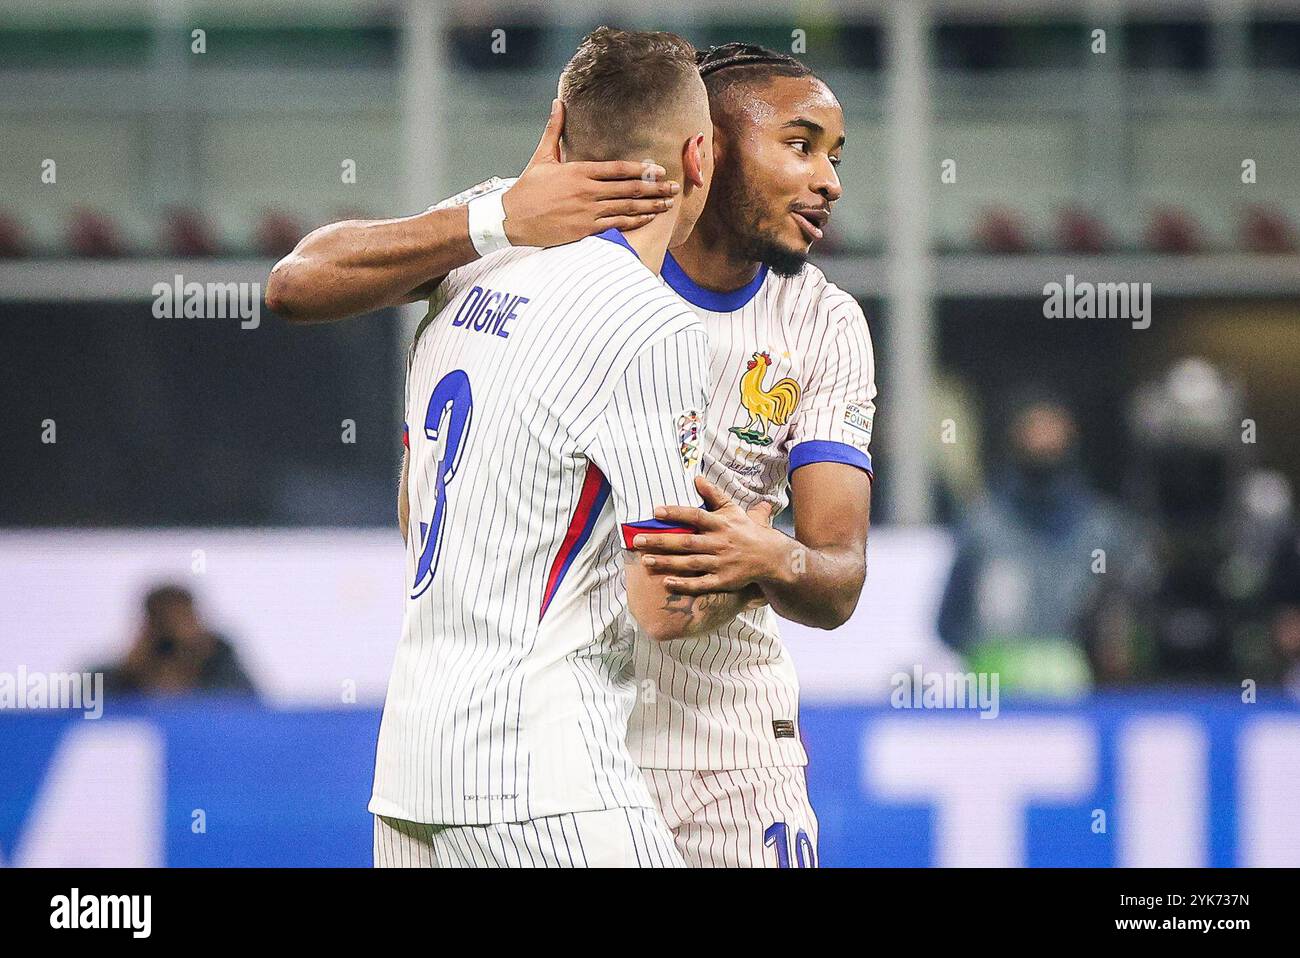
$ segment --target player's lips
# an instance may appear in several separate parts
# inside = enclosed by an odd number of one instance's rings
[[[823,229],[829,218],[829,210],[810,208],[808,209],[797,209],[792,211],[795,218],[809,240],[814,242],[823,238]]]

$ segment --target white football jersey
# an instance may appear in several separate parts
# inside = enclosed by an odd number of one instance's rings
[[[707,336],[698,317],[644,265],[616,231],[561,247],[504,250],[451,273],[438,289],[412,350],[406,391],[409,513],[405,616],[380,730],[371,813],[415,822],[452,825],[516,822],[569,812],[654,805],[625,740],[635,696],[622,564],[624,524],[651,525],[656,503],[699,504],[693,483],[709,389]]]
[[[694,284],[669,255],[662,270],[663,280],[696,310],[710,336],[712,392],[702,454],[702,473],[748,510],[765,499],[778,513],[787,506],[789,474],[801,466],[820,461],[842,462],[871,472],[870,445],[875,393],[873,352],[865,318],[857,302],[809,264],[796,277],[782,278],[763,269],[750,285],[728,294],[706,290]],[[776,614],[767,606],[743,613],[722,630],[705,637],[658,643],[637,637],[634,661],[639,693],[628,733],[632,754],[643,768],[713,770],[807,764],[798,729],[798,682],[793,665],[779,637]]]

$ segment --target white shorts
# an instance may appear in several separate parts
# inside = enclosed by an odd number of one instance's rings
[[[689,867],[817,867],[818,823],[808,798],[804,767],[788,766],[714,771],[642,769],[650,790],[674,836],[677,848]]]
[[[659,812],[648,808],[616,808],[543,817],[519,823],[450,826],[432,825],[374,816],[374,866],[444,868],[475,867],[685,867]]]

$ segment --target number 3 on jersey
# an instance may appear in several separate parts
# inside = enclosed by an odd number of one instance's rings
[[[427,406],[424,427],[424,436],[433,443],[432,461],[423,468],[433,470],[434,510],[431,520],[419,522],[419,542],[420,551],[410,598],[417,598],[427,590],[437,570],[441,546],[441,533],[446,511],[447,486],[455,475],[470,426],[472,411],[472,394],[468,378],[464,370],[454,370],[442,378],[435,386]],[[417,467],[412,458],[412,470]]]

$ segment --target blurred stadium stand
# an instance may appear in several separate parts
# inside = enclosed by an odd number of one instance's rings
[[[336,1],[315,5],[175,4],[176,15],[156,20],[138,3],[118,2],[51,13],[42,3],[11,3],[0,21],[0,74],[9,93],[0,109],[0,126],[13,150],[0,175],[6,213],[30,229],[36,250],[52,255],[81,254],[68,225],[83,206],[119,231],[132,255],[165,255],[158,230],[168,204],[192,205],[215,225],[222,248],[245,253],[264,249],[262,221],[268,210],[294,216],[306,226],[327,222],[343,204],[378,216],[401,209],[400,21],[395,8]],[[1072,204],[1088,209],[1130,250],[1180,248],[1153,235],[1148,224],[1162,207],[1202,225],[1207,250],[1241,249],[1239,225],[1252,205],[1300,220],[1300,52],[1300,11],[1287,4],[1244,5],[1249,15],[1220,22],[1214,5],[1137,4],[1109,31],[1107,55],[1091,55],[1085,39],[1092,24],[1068,4],[935,4],[932,160],[956,159],[960,185],[933,205],[933,243],[940,250],[978,247],[985,206],[1005,204],[1028,224],[1031,250],[1059,249],[1050,228],[1054,210]],[[527,23],[528,12],[453,5],[447,31],[443,103],[429,106],[457,127],[445,141],[441,193],[526,155],[537,135],[538,108],[595,7],[573,2]],[[791,29],[811,21],[804,58],[827,77],[845,105],[851,137],[837,227],[847,250],[880,250],[885,238],[884,63],[878,52],[883,4],[866,2],[831,13],[757,11],[757,20],[729,21],[727,3],[689,34],[700,44],[742,35],[788,48]],[[31,190],[31,169],[47,156],[58,156],[62,188]],[[1263,174],[1248,191],[1230,186],[1246,143]],[[207,53],[189,54],[189,26],[205,28]],[[353,158],[360,170],[355,184],[340,183],[339,162]],[[491,53],[491,29],[508,27],[506,53]]]

